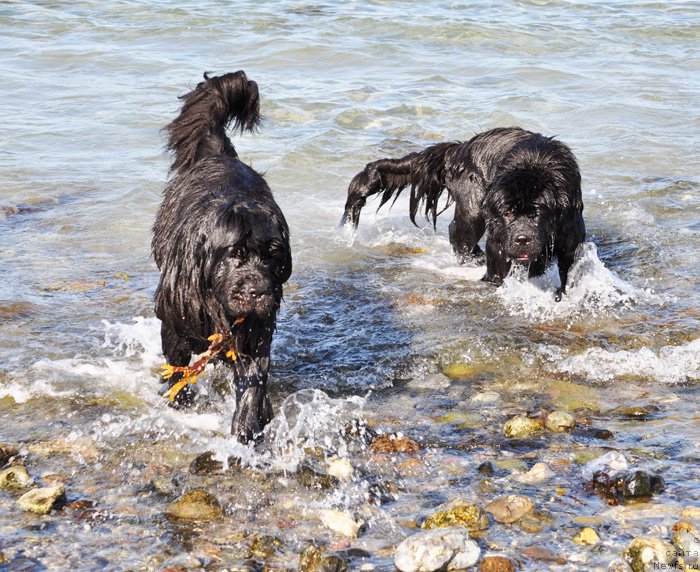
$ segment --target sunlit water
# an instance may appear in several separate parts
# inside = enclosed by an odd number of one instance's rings
[[[592,1],[364,2],[13,2],[0,4],[0,265],[0,444],[16,445],[36,483],[65,482],[69,499],[95,502],[89,513],[65,509],[43,518],[19,511],[16,492],[0,491],[0,551],[16,570],[153,570],[189,554],[210,571],[252,566],[294,570],[308,542],[343,551],[352,569],[393,570],[393,548],[443,502],[461,498],[482,504],[513,491],[529,495],[544,515],[538,532],[494,523],[478,542],[484,554],[506,555],[527,570],[605,570],[635,536],[652,533],[666,540],[682,509],[700,505],[699,321],[700,181],[698,98],[700,91],[700,8],[696,2]],[[284,297],[273,350],[272,395],[277,415],[258,449],[234,443],[227,434],[234,406],[224,371],[202,377],[200,402],[192,412],[173,411],[159,396],[159,327],[151,305],[158,274],[150,254],[150,230],[169,167],[160,130],[178,112],[178,96],[199,82],[203,71],[224,72],[243,69],[260,85],[264,123],[258,134],[233,139],[241,157],[265,174],[291,226],[295,270]],[[459,266],[446,239],[450,212],[431,224],[411,225],[404,200],[377,213],[369,201],[355,237],[338,228],[348,182],[370,159],[404,154],[438,141],[465,139],[484,129],[514,124],[558,137],[572,147],[580,161],[588,235],[563,302],[555,304],[556,269],[529,283],[510,278],[499,290],[479,281],[484,269]],[[612,508],[582,490],[591,459],[610,450],[622,452],[630,468],[663,474],[668,488],[648,502]],[[579,420],[575,432],[510,442],[502,436],[503,423],[516,413],[538,414],[558,408],[571,409]],[[218,524],[188,525],[167,520],[163,510],[180,492],[200,486],[217,495],[227,514]],[[320,467],[335,456],[347,458],[356,469],[354,480],[328,490],[306,490],[293,475],[301,461]],[[340,429],[365,423],[380,433],[402,432],[422,445],[419,455],[382,456]],[[341,508],[361,515],[369,525],[358,539],[343,540],[317,520],[320,508]],[[207,450],[223,461],[242,457],[245,467],[210,476],[191,475],[188,463]],[[542,485],[521,485],[514,476],[543,460],[558,474]],[[603,541],[594,549],[570,541],[586,523],[595,526]],[[277,537],[276,549],[264,554],[251,548],[262,534]],[[485,460],[498,466],[489,483],[475,469]],[[613,431],[609,441],[591,438],[590,427]],[[368,501],[377,486],[388,492],[380,505]],[[641,417],[624,412],[630,406],[646,410]]]

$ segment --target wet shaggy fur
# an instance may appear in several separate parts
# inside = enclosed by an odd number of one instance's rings
[[[240,71],[217,77],[207,77],[192,91],[181,97],[183,104],[179,116],[165,128],[168,135],[168,148],[173,153],[172,176],[165,189],[154,227],[152,251],[161,274],[155,297],[155,312],[161,323],[162,349],[168,363],[177,366],[188,366],[192,355],[205,351],[209,345],[207,338],[215,333],[231,336],[238,358],[234,361],[221,354],[217,357],[229,366],[234,375],[237,405],[231,432],[244,443],[258,436],[273,414],[266,388],[270,358],[270,348],[285,283],[290,276],[292,264],[287,223],[263,177],[240,160],[225,131],[232,121],[234,129],[253,131],[259,121],[259,97],[257,84]],[[178,396],[178,403],[187,404],[192,398],[192,386],[187,385]]]
[[[486,273],[483,280],[499,285],[509,273],[514,263],[526,267],[530,277],[542,274],[553,257],[557,258],[561,285],[554,296],[559,301],[564,291],[577,246],[585,240],[580,174],[575,157],[566,145],[549,137],[514,127],[493,129],[477,135],[466,142],[441,143],[396,159],[383,159],[369,163],[351,181],[341,224],[358,225],[360,213],[369,196],[382,193],[380,207],[410,186],[410,218],[414,222],[421,203],[434,226],[438,215],[438,201],[446,188],[448,194],[445,209],[455,203],[455,213],[449,228],[449,238],[455,252],[461,262],[484,255],[477,243],[486,232]]]

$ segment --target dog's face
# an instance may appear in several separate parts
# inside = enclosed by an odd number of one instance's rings
[[[278,309],[282,296],[282,285],[289,278],[291,271],[291,264],[288,247],[282,239],[277,237],[268,237],[260,243],[250,236],[245,236],[229,246],[221,248],[215,256],[216,260],[213,270],[212,289],[214,296],[231,324],[238,318],[253,316],[264,318],[271,316]]]
[[[497,243],[505,258],[514,263],[526,265],[538,258],[552,241],[554,234],[554,219],[547,213],[534,209],[525,213],[509,211],[489,219],[489,238]]]
[[[502,257],[512,263],[527,265],[546,256],[551,249],[556,231],[556,203],[547,177],[535,178],[524,175],[516,171],[495,182],[489,192],[485,202],[488,236],[488,240],[493,242]]]

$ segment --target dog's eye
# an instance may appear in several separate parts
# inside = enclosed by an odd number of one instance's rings
[[[236,246],[230,249],[228,253],[228,257],[240,260],[244,260],[246,256],[245,254],[245,250],[241,247]]]

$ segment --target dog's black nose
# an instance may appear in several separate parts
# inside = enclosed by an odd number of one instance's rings
[[[269,285],[265,284],[255,284],[245,287],[244,291],[247,296],[251,298],[258,298],[267,296],[271,295],[272,291]]]
[[[515,243],[520,246],[525,246],[531,241],[528,237],[524,235],[520,235],[515,238]]]

